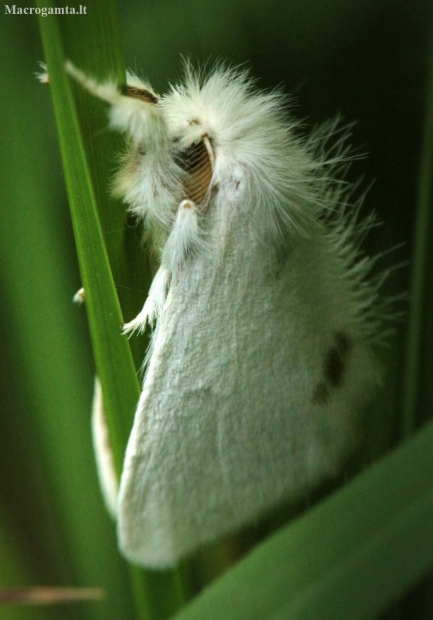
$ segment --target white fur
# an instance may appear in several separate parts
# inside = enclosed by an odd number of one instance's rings
[[[281,94],[258,92],[244,72],[218,67],[206,78],[187,67],[184,82],[153,103],[121,95],[113,83],[98,84],[68,63],[67,70],[91,92],[110,103],[110,124],[130,137],[130,149],[117,176],[116,189],[150,232],[161,263],[142,311],[123,331],[144,330],[148,321],[155,326],[144,383],[126,453],[117,506],[118,531],[121,550],[133,562],[155,568],[171,566],[202,545],[212,542],[259,518],[284,499],[294,500],[340,470],[346,457],[359,441],[358,423],[360,411],[381,377],[371,346],[379,335],[380,309],[376,302],[378,283],[367,279],[373,262],[359,253],[359,241],[372,222],[356,223],[357,204],[350,206],[350,188],[332,177],[348,158],[343,133],[331,122],[304,141],[296,136],[297,124],[287,114]],[[150,91],[150,87],[134,77],[134,86]],[[334,134],[336,143],[329,157],[327,143]],[[200,196],[196,205],[187,192]]]

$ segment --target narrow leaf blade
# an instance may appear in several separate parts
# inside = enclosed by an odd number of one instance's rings
[[[343,489],[255,549],[246,559],[206,591],[177,616],[175,620],[245,620],[325,620],[357,620],[379,612],[409,587],[433,562],[433,423],[425,430],[355,479]]]

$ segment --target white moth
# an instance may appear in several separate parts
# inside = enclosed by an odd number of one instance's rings
[[[172,566],[185,556],[259,518],[283,500],[295,500],[328,478],[337,474],[358,440],[359,413],[381,376],[371,347],[379,335],[380,312],[376,297],[379,282],[367,279],[373,260],[359,254],[359,241],[372,222],[356,223],[357,205],[350,207],[350,187],[332,177],[348,156],[335,123],[329,123],[304,142],[294,134],[297,124],[287,114],[280,94],[257,92],[245,73],[218,67],[205,79],[187,66],[185,81],[161,98],[136,76],[128,75],[128,86],[121,91],[114,82],[98,83],[67,62],[66,70],[93,94],[110,103],[110,126],[126,134],[130,145],[116,178],[116,190],[147,228],[161,263],[141,313],[124,327],[124,332],[143,331],[149,322],[154,328],[142,391],[126,453],[118,495],[102,420],[96,421],[95,444],[106,500],[116,514],[121,552],[133,562],[156,569]],[[326,144],[332,133],[338,137],[333,156],[326,155]],[[97,391],[97,415],[102,401]]]

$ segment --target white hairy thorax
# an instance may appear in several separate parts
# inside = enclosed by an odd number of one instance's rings
[[[359,241],[373,221],[357,222],[358,203],[350,205],[350,186],[332,177],[348,156],[337,122],[330,122],[305,141],[296,136],[297,123],[287,115],[282,95],[257,91],[245,73],[219,66],[205,79],[187,66],[184,82],[161,98],[136,76],[128,75],[128,85],[122,92],[114,82],[98,83],[67,62],[66,70],[93,94],[110,103],[110,127],[126,134],[130,143],[115,181],[115,190],[148,230],[160,264],[141,313],[124,326],[125,333],[144,330],[148,322],[153,328],[143,387],[126,453],[119,491],[113,482],[114,473],[100,415],[102,403],[98,389],[95,410],[95,443],[100,475],[108,506],[117,518],[120,549],[133,562],[156,569],[171,566],[200,547],[253,522],[284,500],[295,500],[341,470],[345,460],[358,443],[360,413],[382,374],[371,349],[380,336],[381,307],[377,300],[378,280],[368,279],[373,260],[360,254]],[[327,143],[334,134],[337,146],[327,155]]]

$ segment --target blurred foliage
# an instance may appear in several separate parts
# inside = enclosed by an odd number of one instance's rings
[[[43,618],[134,618],[125,564],[117,555],[113,524],[106,515],[98,489],[90,439],[90,408],[94,372],[84,311],[70,302],[80,283],[49,90],[35,81],[33,74],[43,56],[35,16],[2,15],[0,39],[3,77],[2,114],[0,262],[1,303],[0,340],[1,345],[0,488],[1,497],[0,576],[1,585],[46,585],[101,586],[107,589],[107,601],[43,610]],[[347,0],[302,1],[176,0],[118,0],[127,67],[148,77],[155,89],[163,93],[182,71],[181,54],[203,64],[222,59],[231,64],[245,63],[263,88],[279,86],[292,97],[293,114],[304,119],[305,129],[340,112],[347,121],[358,120],[353,132],[353,145],[368,158],[354,162],[349,175],[354,180],[364,174],[367,184],[374,180],[365,203],[365,213],[375,208],[383,225],[372,231],[364,244],[369,253],[382,252],[404,240],[406,246],[383,260],[379,267],[411,258],[426,91],[428,47],[431,22],[429,1]],[[365,463],[394,444],[398,436],[406,329],[402,322],[384,356],[387,366],[386,382],[372,410],[369,425],[369,443],[363,455]],[[386,616],[391,618],[433,617],[431,584],[429,580]],[[230,546],[202,556],[191,574],[192,587],[200,587],[199,570],[212,576],[234,553]],[[410,268],[403,268],[386,283],[386,293],[393,294],[409,289]],[[6,608],[0,612],[6,620],[42,617],[40,609]],[[63,17],[64,21],[92,19],[92,2],[87,3],[87,16]],[[423,615],[413,615],[414,601],[424,600]],[[94,142],[107,133],[104,122]]]

